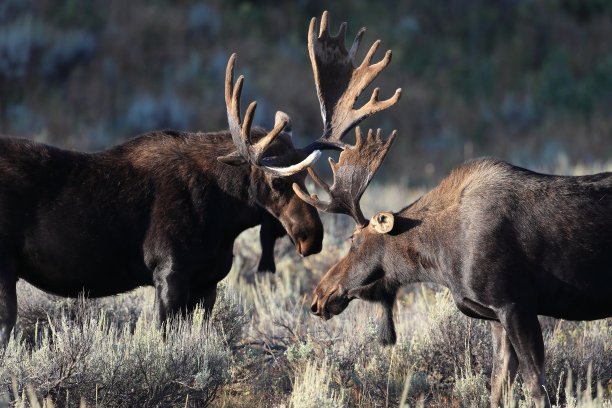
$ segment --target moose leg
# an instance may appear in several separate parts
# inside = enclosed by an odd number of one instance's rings
[[[3,262],[0,265],[0,347],[5,347],[9,341],[10,333],[15,324],[17,315],[17,308],[16,285],[17,280],[15,268],[11,263]]]
[[[275,241],[279,238],[287,234],[281,223],[277,219],[270,215],[266,214],[263,218],[261,224],[260,232],[261,256],[257,271],[260,272],[270,272],[275,273],[276,269],[274,254]]]
[[[510,340],[501,324],[491,320],[491,328],[493,347],[493,366],[491,376],[491,407],[496,408],[500,406],[500,402],[503,394],[505,384],[511,385],[515,377],[518,365],[518,359]]]
[[[198,304],[201,305],[204,310],[205,315],[208,319],[212,313],[213,308],[215,304],[217,295],[217,288],[216,284],[212,284],[212,285],[201,291],[196,293],[192,292],[190,298],[188,305],[188,311],[191,312]]]
[[[270,222],[262,222],[260,232],[261,255],[257,270],[259,272],[270,272],[275,273],[276,269],[274,254],[274,246],[276,241],[276,237],[273,231],[273,227]]]
[[[541,328],[536,314],[519,308],[514,303],[512,306],[498,313],[501,323],[516,353],[518,359],[520,372],[524,382],[527,386],[532,398],[539,404],[543,403],[545,407],[550,407],[550,402],[548,398],[545,386],[544,355],[544,345]]]
[[[171,266],[161,266],[155,272],[154,281],[156,292],[156,296],[155,300],[158,311],[159,321],[161,323],[165,322],[168,318],[178,313],[185,313],[189,296],[189,288],[181,274],[178,270]]]
[[[217,288],[215,284],[202,298],[202,303],[205,313],[206,317],[210,317],[216,301],[217,295]]]
[[[391,300],[386,300],[382,302],[382,317],[381,324],[379,332],[379,340],[382,345],[393,345],[396,343],[397,337],[393,317],[393,308],[395,297]]]

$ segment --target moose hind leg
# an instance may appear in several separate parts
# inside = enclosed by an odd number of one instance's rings
[[[189,297],[189,287],[186,283],[180,271],[170,266],[158,268],[155,272],[155,288],[156,292],[155,301],[159,316],[160,323],[164,323],[169,318],[179,313],[184,315],[187,310],[187,305]]]
[[[15,324],[17,315],[17,307],[16,284],[17,280],[15,268],[11,263],[1,262],[0,265],[0,346],[5,347],[9,340],[10,334]]]
[[[201,305],[207,318],[211,316],[216,301],[217,295],[217,284],[210,284],[212,285],[203,290],[196,292],[191,292],[191,294],[188,305],[188,311],[191,312],[196,306]]]
[[[491,376],[491,408],[497,408],[500,404],[504,390],[505,385],[511,386],[514,380],[517,371],[518,363],[518,359],[510,340],[501,324],[495,321],[490,321],[493,346],[493,364]]]
[[[519,307],[515,304],[498,313],[501,323],[516,353],[518,359],[520,374],[529,391],[530,395],[537,404],[544,404],[545,407],[550,407],[550,403],[545,385],[544,356],[544,345],[541,328],[536,314],[530,311]]]

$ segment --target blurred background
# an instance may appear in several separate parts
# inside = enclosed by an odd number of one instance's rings
[[[557,168],[575,163],[592,164],[612,160],[612,0],[444,0],[376,1],[360,0],[333,2],[300,0],[292,2],[224,0],[203,1],[137,0],[0,0],[0,133],[29,138],[71,149],[97,151],[152,129],[171,128],[192,131],[213,131],[227,128],[222,84],[228,55],[238,52],[237,72],[247,76],[242,106],[251,100],[258,100],[256,123],[270,127],[277,108],[291,115],[300,146],[319,136],[322,126],[306,45],[306,35],[310,18],[329,8],[333,33],[342,21],[349,21],[347,43],[362,25],[368,27],[359,58],[377,37],[383,41],[375,59],[381,58],[387,48],[393,50],[393,62],[374,84],[381,87],[381,98],[391,96],[396,87],[403,87],[403,97],[395,107],[364,122],[363,127],[382,127],[386,133],[397,127],[400,135],[377,180],[422,185],[433,183],[465,159],[484,155],[495,156],[532,168]]]

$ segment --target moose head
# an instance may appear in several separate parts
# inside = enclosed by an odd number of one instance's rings
[[[313,17],[308,32],[308,48],[313,70],[324,126],[322,136],[303,148],[295,148],[292,143],[290,119],[288,115],[279,111],[276,115],[274,128],[268,132],[258,129],[251,129],[257,102],[253,102],[248,106],[243,121],[240,117],[240,98],[244,79],[241,75],[234,84],[234,69],[236,54],[231,55],[227,65],[225,83],[225,98],[230,131],[236,150],[217,159],[223,163],[235,166],[249,164],[252,168],[252,178],[265,179],[264,183],[251,183],[258,190],[253,192],[257,204],[264,208],[280,222],[300,253],[304,256],[321,251],[322,227],[314,206],[298,198],[305,190],[306,171],[321,156],[321,150],[343,150],[347,147],[342,141],[343,137],[361,121],[373,114],[393,106],[401,96],[400,88],[390,99],[378,101],[379,89],[374,90],[369,101],[357,110],[353,108],[360,95],[391,61],[391,51],[387,51],[383,59],[377,63],[369,65],[381,41],[375,42],[360,65],[355,66],[355,56],[366,28],[358,32],[350,51],[345,47],[346,23],[342,24],[337,36],[330,36],[328,28],[328,13],[324,12],[321,21],[319,36],[315,31],[317,20]]]
[[[334,180],[331,186],[325,183],[311,167],[306,167],[310,176],[332,199],[328,202],[322,202],[315,194],[309,195],[298,182],[293,184],[294,191],[304,201],[324,212],[348,214],[355,219],[357,226],[352,236],[352,244],[348,255],[328,271],[314,291],[311,311],[316,315],[326,319],[342,312],[353,298],[381,301],[384,306],[386,323],[381,334],[382,343],[394,343],[396,338],[392,318],[392,307],[396,290],[396,284],[384,278],[385,256],[382,243],[393,230],[394,216],[390,213],[380,213],[367,222],[360,208],[359,201],[372,178],[382,163],[396,135],[395,131],[387,138],[382,138],[380,129],[375,132],[370,129],[364,138],[359,127],[356,128],[356,144],[352,146],[342,141],[347,133],[369,115],[397,104],[402,91],[398,88],[392,98],[379,102],[379,88],[375,88],[368,102],[359,108],[354,108],[356,101],[365,89],[391,61],[391,51],[387,51],[383,59],[374,64],[370,63],[380,44],[379,40],[372,45],[364,59],[358,66],[355,62],[355,56],[366,28],[359,30],[351,48],[347,51],[345,44],[346,23],[342,24],[336,37],[329,34],[327,12],[322,15],[318,36],[316,32],[317,20],[313,18],[310,25],[308,46],[324,124],[324,135],[310,146],[329,148],[341,151],[338,163],[329,158]]]
[[[331,196],[330,202],[323,202],[315,195],[310,196],[302,190],[298,184],[294,184],[293,189],[302,199],[322,211],[347,214],[353,217],[356,222],[356,228],[351,237],[351,246],[347,255],[326,273],[314,291],[311,312],[325,319],[341,313],[348,305],[350,301],[356,298],[383,303],[384,319],[380,339],[383,344],[393,344],[396,339],[392,316],[392,308],[397,290],[400,285],[387,271],[395,269],[397,262],[394,258],[395,251],[383,250],[397,243],[393,239],[395,224],[394,214],[387,212],[381,212],[368,221],[363,215],[359,205],[359,200],[382,162],[395,138],[395,131],[386,139],[381,137],[380,130],[374,132],[370,130],[364,140],[360,128],[356,128],[356,145],[344,148],[337,163],[330,161],[335,180],[330,188],[311,168],[308,172],[318,185]]]

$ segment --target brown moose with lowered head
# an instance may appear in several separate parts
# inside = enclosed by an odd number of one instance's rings
[[[538,315],[574,320],[593,320],[612,316],[612,173],[576,177],[543,175],[496,160],[484,159],[469,162],[456,169],[433,190],[397,213],[381,212],[367,221],[359,210],[358,200],[394,138],[384,140],[370,132],[365,141],[358,135],[356,146],[346,146],[334,168],[334,183],[330,188],[309,169],[312,176],[332,197],[331,202],[325,203],[293,186],[301,197],[321,210],[352,215],[357,223],[348,254],[327,272],[314,291],[311,312],[327,320],[342,312],[353,298],[383,303],[385,325],[381,339],[384,344],[395,343],[392,309],[397,291],[401,286],[416,282],[433,282],[449,288],[458,308],[468,316],[490,320],[495,352],[492,379],[492,406],[497,406],[505,380],[513,379],[518,367],[533,396],[545,399],[544,346]]]
[[[518,368],[532,396],[549,404],[544,379],[544,345],[538,315],[574,320],[594,320],[612,316],[612,172],[579,177],[544,175],[491,159],[481,159],[466,163],[454,170],[431,191],[397,213],[382,212],[367,220],[360,209],[359,200],[392,144],[396,133],[385,139],[371,131],[364,137],[357,127],[356,145],[352,146],[338,142],[341,152],[338,163],[331,162],[334,178],[331,188],[309,167],[310,177],[332,197],[329,202],[321,202],[316,195],[309,196],[297,183],[292,187],[302,199],[322,211],[347,214],[355,219],[357,226],[351,238],[351,246],[347,255],[327,272],[314,291],[311,312],[325,319],[341,313],[354,298],[383,303],[385,325],[380,339],[387,345],[396,341],[392,310],[397,291],[401,286],[415,282],[433,282],[448,287],[458,308],[467,316],[490,320],[494,346],[494,362],[491,383],[491,406],[498,406],[504,382],[513,380]],[[314,49],[324,48],[328,39],[316,37]]]
[[[228,61],[225,82],[225,94],[229,131],[202,133],[163,131],[149,133],[102,152],[86,153],[68,151],[27,140],[0,138],[0,343],[6,343],[16,320],[17,308],[16,281],[22,279],[46,291],[63,296],[76,296],[82,292],[91,297],[112,295],[146,285],[154,285],[160,322],[177,312],[185,313],[201,303],[209,313],[215,304],[217,284],[231,269],[234,239],[245,229],[261,224],[263,252],[259,269],[273,269],[273,240],[287,233],[301,255],[307,256],[321,251],[323,228],[316,209],[295,195],[292,184],[305,188],[306,169],[319,157],[321,149],[339,149],[340,138],[363,119],[396,103],[400,95],[399,90],[390,100],[378,101],[377,91],[365,105],[355,111],[352,107],[358,96],[390,62],[390,52],[378,63],[369,65],[379,43],[373,45],[363,63],[354,69],[353,59],[364,31],[360,31],[349,54],[344,47],[345,24],[337,37],[329,37],[330,44],[340,52],[323,55],[312,48],[312,23],[308,44],[311,58],[324,58],[325,62],[315,74],[324,120],[324,135],[304,148],[293,147],[288,116],[278,111],[274,127],[270,132],[252,126],[256,103],[251,103],[241,121],[240,100],[243,78],[233,81],[235,54]],[[327,94],[327,87],[339,79],[345,82],[339,93]],[[343,68],[341,73],[325,70],[327,64]]]

